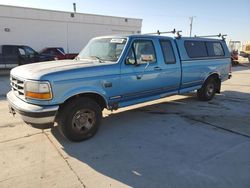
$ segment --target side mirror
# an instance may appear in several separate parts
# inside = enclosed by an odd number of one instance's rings
[[[146,62],[150,62],[154,60],[154,58],[152,54],[142,54],[141,57],[141,61]]]
[[[135,60],[128,57],[126,59],[126,64],[129,65],[135,65],[136,64]]]

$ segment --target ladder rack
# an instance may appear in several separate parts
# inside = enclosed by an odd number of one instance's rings
[[[204,38],[217,37],[222,38],[222,40],[223,40],[227,39],[225,37],[228,35],[219,33],[218,35],[212,35],[200,36],[194,35],[194,37]]]
[[[181,36],[180,32],[181,34],[182,31],[181,30],[177,31],[176,29],[171,30],[173,31],[168,31],[160,32],[158,29],[156,33],[145,33],[145,35],[151,35],[158,34],[156,35],[167,34],[177,34],[177,38],[180,38]]]
[[[176,33],[176,29],[174,29],[171,31],[160,32],[158,29],[156,33],[144,33],[147,35],[155,34],[159,35],[164,34],[175,34]]]

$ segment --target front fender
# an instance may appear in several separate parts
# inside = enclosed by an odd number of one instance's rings
[[[86,87],[81,87],[75,88],[66,92],[61,96],[59,101],[57,102],[61,104],[63,103],[70,98],[77,95],[87,93],[91,93],[100,95],[105,101],[107,105],[108,104],[107,97],[107,95],[105,91],[100,88],[90,87],[89,85],[88,87],[84,86]]]

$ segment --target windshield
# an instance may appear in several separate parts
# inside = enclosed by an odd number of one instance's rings
[[[99,39],[94,39],[89,42],[86,47],[82,50],[78,56],[79,59],[95,59],[99,61],[99,62],[103,62],[107,61],[116,62],[119,58],[123,50],[127,40],[126,38],[97,38]]]

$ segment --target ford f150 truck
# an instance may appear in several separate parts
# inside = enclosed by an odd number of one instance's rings
[[[7,95],[11,113],[18,113],[25,122],[34,126],[42,128],[48,125],[53,125],[56,121],[63,134],[69,139],[73,141],[81,141],[90,138],[96,133],[101,122],[103,109],[114,110],[119,108],[165,97],[172,95],[181,94],[197,90],[197,95],[200,100],[207,101],[212,99],[216,93],[220,93],[221,82],[227,80],[230,76],[231,64],[229,51],[224,40],[204,38],[172,37],[149,35],[131,35],[129,36],[114,36],[100,37],[92,39],[76,58],[75,60],[66,60],[25,65],[12,69],[10,77],[12,90]]]

